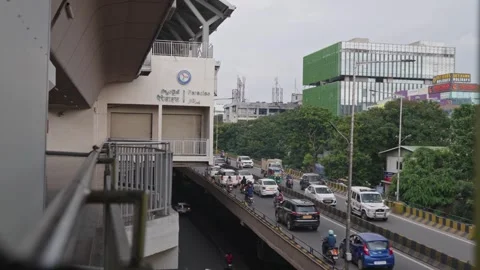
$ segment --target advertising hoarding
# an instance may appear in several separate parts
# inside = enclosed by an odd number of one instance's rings
[[[471,75],[467,73],[450,73],[446,74],[443,74],[433,77],[432,82],[435,84],[445,82],[470,82],[471,80]]]
[[[452,86],[452,91],[473,91],[471,92],[477,91],[479,90],[479,86],[478,84],[474,84],[458,83],[454,83]]]
[[[443,83],[445,84],[440,84],[429,86],[428,93],[430,94],[446,92],[449,92],[452,86],[452,84],[450,83]]]

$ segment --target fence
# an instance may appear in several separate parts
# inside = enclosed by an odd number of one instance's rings
[[[213,45],[210,44],[205,50],[205,46],[200,42],[169,41],[160,40],[154,42],[152,46],[152,54],[155,55],[170,56],[183,57],[206,58],[213,58]]]
[[[209,143],[209,139],[188,139],[184,140],[165,140],[163,141],[170,144],[170,149],[175,156],[204,156],[208,155]]]
[[[168,215],[171,204],[172,181],[173,159],[173,154],[167,150],[170,147],[165,142],[150,142],[146,143],[138,142],[113,142],[108,144],[111,149],[112,156],[115,160],[114,165],[115,177],[113,181],[116,190],[124,191],[145,191],[148,197],[147,202],[147,219],[153,219]],[[122,205],[122,215],[127,225],[131,224],[134,216],[134,209],[132,205]]]

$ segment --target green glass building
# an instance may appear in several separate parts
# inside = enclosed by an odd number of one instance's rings
[[[363,38],[356,38],[349,41],[341,41],[308,55],[303,58],[303,85],[307,88],[303,90],[303,105],[317,106],[326,108],[336,115],[351,114],[351,98],[353,86],[353,69],[355,62],[377,62],[371,64],[358,66],[356,77],[356,92],[355,111],[361,111],[381,100],[391,97],[397,91],[421,88],[431,84],[435,75],[454,72],[455,68],[455,48],[447,47],[440,43],[420,41],[409,44],[393,44],[373,43]],[[387,61],[398,61],[404,59],[416,60],[412,63],[394,62]]]

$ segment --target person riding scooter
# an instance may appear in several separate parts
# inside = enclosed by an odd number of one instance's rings
[[[247,183],[247,180],[245,176],[244,175],[240,183],[241,190],[242,192],[245,187]]]
[[[229,192],[233,190],[233,182],[231,178],[231,176],[229,176],[227,181],[226,183],[227,191],[229,191]]]
[[[293,179],[290,174],[288,176],[287,174],[286,181],[286,185],[288,188],[292,188],[293,186]]]
[[[246,189],[245,197],[245,201],[247,201],[251,198],[253,198],[253,185],[250,183],[248,183]]]
[[[282,203],[284,199],[282,191],[278,188],[274,197],[274,205],[276,206],[278,204]]]
[[[227,252],[225,256],[225,261],[226,259],[227,268],[225,269],[232,269],[233,260],[233,256],[231,252]]]
[[[329,230],[328,232],[328,236],[323,239],[322,246],[322,250],[323,254],[326,254],[328,250],[333,249],[336,247],[336,235],[335,235],[333,230]]]

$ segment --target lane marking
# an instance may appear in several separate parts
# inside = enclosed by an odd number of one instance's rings
[[[437,229],[431,226],[422,224],[412,220],[408,218],[403,217],[399,215],[393,213],[389,216],[395,218],[400,219],[414,225],[416,225],[423,228],[452,238],[474,246],[476,246],[475,242],[469,240],[462,237],[457,236]],[[342,194],[335,193],[336,195],[337,196],[345,200],[347,200],[346,196],[340,195]]]

